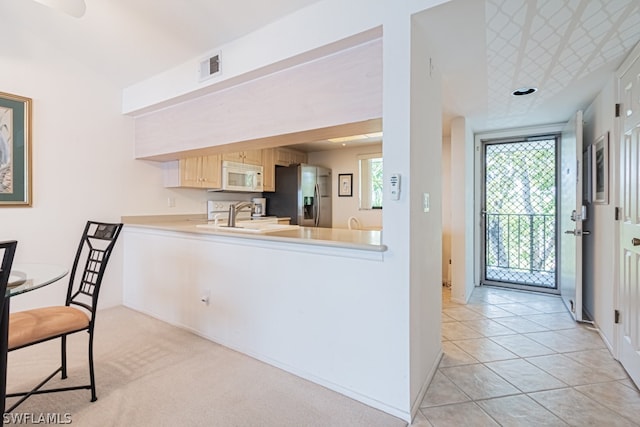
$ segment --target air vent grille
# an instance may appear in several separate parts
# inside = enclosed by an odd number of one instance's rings
[[[216,54],[205,59],[200,62],[200,81],[202,81],[212,77],[220,72],[220,53],[216,53]]]

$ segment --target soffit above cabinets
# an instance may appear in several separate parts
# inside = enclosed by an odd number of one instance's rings
[[[381,131],[382,103],[382,39],[376,39],[357,46],[226,89],[135,118],[135,158],[161,161],[174,160],[188,152],[192,154],[218,148],[234,149],[263,148],[364,133]]]

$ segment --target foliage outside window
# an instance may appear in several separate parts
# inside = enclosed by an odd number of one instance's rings
[[[556,254],[556,142],[555,138],[538,139],[486,145],[485,184],[486,255],[487,279],[512,282],[538,283],[544,286],[555,286]]]
[[[383,161],[381,153],[359,155],[359,185],[360,209],[382,209],[383,187]]]

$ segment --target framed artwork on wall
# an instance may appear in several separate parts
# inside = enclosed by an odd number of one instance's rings
[[[609,134],[608,132],[597,138],[592,147],[592,181],[593,203],[598,204],[609,204]]]
[[[31,99],[6,93],[0,92],[0,206],[31,206],[32,201],[31,176]]]
[[[339,174],[338,181],[339,188],[338,189],[338,197],[352,197],[353,193],[353,173],[347,174]]]

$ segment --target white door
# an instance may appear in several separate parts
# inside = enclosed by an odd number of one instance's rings
[[[559,286],[562,299],[576,321],[582,320],[582,167],[582,111],[578,111],[574,117],[570,120],[562,131],[560,155],[560,170],[559,229],[560,233],[559,238],[560,252]]]
[[[619,325],[619,353],[620,361],[636,384],[640,384],[640,196],[640,87],[640,57],[636,57],[630,68],[620,78],[621,111],[620,118],[621,122],[620,161],[621,178],[620,197],[622,215],[620,229],[620,251],[621,270],[618,301],[620,314]]]

